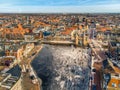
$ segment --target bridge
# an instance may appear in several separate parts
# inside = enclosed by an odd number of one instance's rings
[[[31,40],[29,41],[21,40],[22,42],[31,43],[37,43],[46,44],[59,45],[75,45],[75,43],[71,41],[66,40],[64,41],[60,40],[62,41],[52,40]],[[0,43],[0,44],[11,43],[18,42],[13,40],[12,40],[10,41],[5,41]]]
[[[60,45],[75,45],[75,43],[71,41],[41,41],[41,43],[46,44],[47,44]]]

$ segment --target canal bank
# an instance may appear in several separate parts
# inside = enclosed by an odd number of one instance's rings
[[[49,86],[48,82],[50,81],[49,78],[51,77],[48,77],[52,75],[48,75],[52,73],[52,70],[50,70],[51,66],[53,66],[52,63],[52,59],[48,58],[52,56],[52,53],[48,50],[50,49],[46,48],[46,45],[43,45],[43,46],[39,53],[38,54],[31,63],[31,64],[33,68],[37,74],[37,75],[42,81],[42,86],[43,90],[47,90],[47,86]]]
[[[37,75],[32,66],[31,63],[38,54],[42,48],[42,45],[37,46],[39,45],[35,46],[35,48],[30,52],[26,58],[23,58],[23,59],[20,64],[20,65],[22,69],[22,84],[23,90],[42,90],[41,83],[42,85],[42,83],[41,79],[37,77]]]
[[[35,77],[38,82],[38,85],[40,87],[35,89],[38,90],[36,89],[42,90],[42,81],[37,75],[37,74],[34,69],[31,63],[32,63],[35,57],[37,57],[37,56],[40,52],[41,51],[43,46],[41,45],[37,47],[39,48],[37,50],[36,48],[36,53],[33,53],[33,55],[32,59],[30,63],[30,69],[33,73]]]

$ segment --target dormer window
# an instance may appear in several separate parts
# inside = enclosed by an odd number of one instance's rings
[[[112,83],[112,87],[116,87],[116,84],[114,83]]]

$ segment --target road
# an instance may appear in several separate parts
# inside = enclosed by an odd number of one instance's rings
[[[41,48],[41,46],[37,46],[27,55],[26,59],[25,56],[22,61],[21,60],[20,64],[22,68],[22,73],[23,71],[22,76],[22,83],[23,87],[22,85],[23,89],[24,90],[40,90],[40,84],[39,84],[37,76],[36,76],[34,71],[31,66],[31,62],[35,57],[37,54],[37,53]],[[34,81],[35,80],[38,82],[35,84],[34,85],[31,78],[30,80],[30,73],[32,73],[35,77]],[[36,53],[33,55],[31,54]],[[27,71],[28,68],[29,71]]]
[[[94,74],[92,75],[93,77],[92,85],[96,85],[96,90],[102,90],[102,83],[101,85],[102,81],[101,79],[103,79],[101,77],[102,73],[101,75],[102,72],[101,71],[103,59],[104,60],[107,58],[104,52],[104,48],[103,50],[102,45],[97,42],[97,40],[93,40],[92,38],[90,45],[94,54],[92,57],[92,61],[93,63],[92,68],[96,70]]]

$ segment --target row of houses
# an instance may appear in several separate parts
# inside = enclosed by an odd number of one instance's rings
[[[34,48],[34,43],[27,43],[19,44],[20,43],[12,45],[11,44],[5,45],[7,47],[4,52],[4,56],[1,56],[0,59],[0,64],[4,66],[4,65],[8,65],[8,66],[12,65],[17,64],[22,60],[23,60],[23,57],[27,57],[28,53]]]

